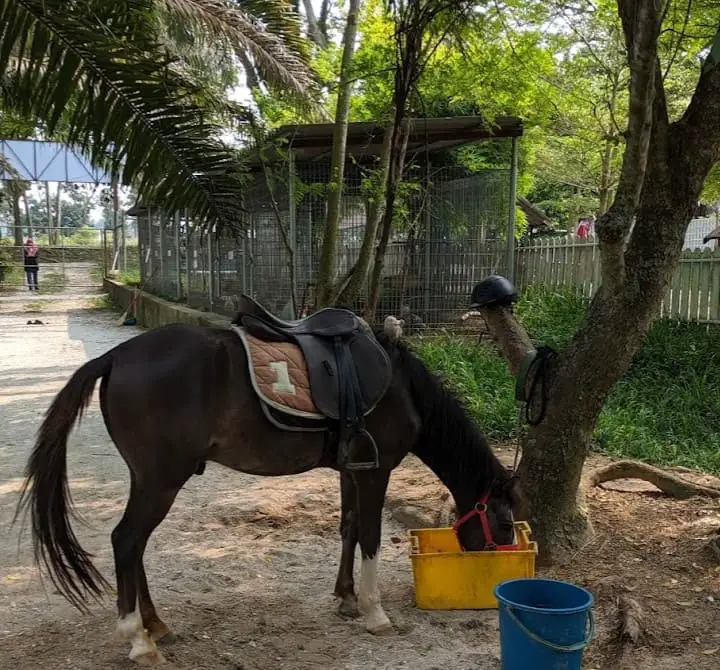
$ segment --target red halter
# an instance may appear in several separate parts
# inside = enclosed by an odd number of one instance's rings
[[[480,519],[482,526],[485,542],[482,551],[512,551],[520,549],[519,544],[505,545],[497,545],[494,541],[490,527],[487,512],[488,507],[487,504],[489,497],[489,491],[483,497],[471,510],[456,521],[453,527],[456,535],[460,527],[473,517],[477,515]]]

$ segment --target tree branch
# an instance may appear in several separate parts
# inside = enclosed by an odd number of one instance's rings
[[[683,169],[687,169],[694,181],[704,181],[713,164],[720,158],[720,126],[717,111],[720,106],[720,26],[718,26],[712,49],[705,63],[692,99],[682,118],[675,124],[671,131],[671,137],[684,152]]]
[[[669,263],[679,258],[686,228],[696,206],[708,173],[720,156],[720,129],[716,111],[720,103],[720,63],[713,62],[704,68],[692,99],[684,115],[677,123],[667,127],[658,125],[658,118],[668,119],[661,82],[658,82],[659,93],[655,99],[654,114],[652,170],[646,179],[645,187],[650,195],[640,203],[645,215],[639,216],[625,255],[634,280],[626,289],[635,293],[628,298],[636,303],[653,299],[651,293],[663,294],[671,275],[664,270]]]
[[[603,290],[614,295],[624,280],[625,270],[623,247],[637,207],[645,175],[653,121],[654,99],[658,90],[655,79],[659,77],[659,65],[657,55],[657,42],[660,28],[661,8],[658,0],[618,0],[619,12],[625,34],[631,74],[627,141],[615,200],[609,210],[599,219],[597,228],[600,245]]]

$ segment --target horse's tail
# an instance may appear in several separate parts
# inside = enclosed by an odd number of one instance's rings
[[[54,585],[78,609],[84,610],[89,595],[99,598],[108,584],[91,562],[91,555],[82,549],[71,527],[69,518],[72,511],[72,503],[68,488],[66,455],[68,435],[91,400],[97,380],[109,375],[112,365],[112,354],[108,353],[90,361],[77,370],[52,403],[38,432],[37,440],[27,465],[26,475],[15,517],[30,508],[35,562],[44,564]]]

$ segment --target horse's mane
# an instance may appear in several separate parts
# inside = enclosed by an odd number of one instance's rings
[[[461,473],[473,473],[480,488],[488,489],[495,481],[506,481],[509,477],[509,473],[492,450],[486,438],[469,414],[466,408],[456,394],[446,386],[408,346],[401,341],[393,342],[382,332],[377,330],[375,334],[378,340],[391,354],[408,383],[409,390],[422,422],[420,438],[412,451],[442,479],[444,474]]]

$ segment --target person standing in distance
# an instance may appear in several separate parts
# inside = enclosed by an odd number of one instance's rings
[[[28,238],[23,247],[23,256],[24,268],[26,275],[29,291],[33,290],[38,291],[38,281],[37,279],[39,266],[38,261],[38,256],[39,248],[32,238]]]

